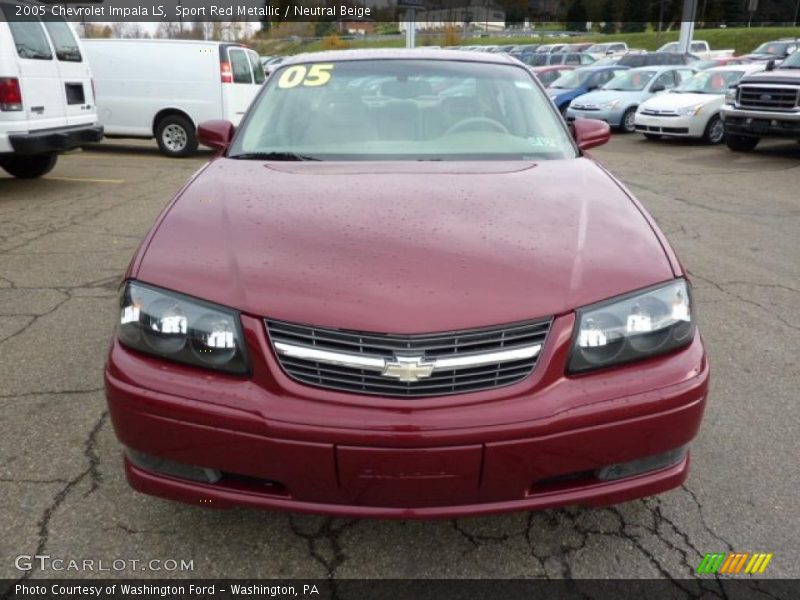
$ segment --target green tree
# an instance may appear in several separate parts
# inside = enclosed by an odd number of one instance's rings
[[[566,26],[568,30],[573,31],[585,32],[588,19],[588,14],[584,0],[573,0],[566,12]]]
[[[601,19],[604,24],[602,30],[603,33],[612,34],[617,32],[617,4],[616,0],[606,0],[603,5],[602,10]]]
[[[624,0],[622,10],[622,32],[626,33],[643,32],[646,30],[649,12],[647,3],[640,0]]]

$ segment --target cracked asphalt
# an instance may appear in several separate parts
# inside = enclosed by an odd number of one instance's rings
[[[595,155],[626,183],[660,222],[692,275],[701,328],[712,360],[712,392],[702,431],[693,448],[693,466],[687,485],[667,494],[601,510],[575,508],[440,522],[356,521],[246,510],[216,511],[146,497],[129,490],[122,473],[120,450],[108,421],[102,389],[102,367],[115,316],[116,290],[132,253],[162,207],[208,155],[186,160],[163,159],[150,143],[107,143],[62,158],[52,175],[40,181],[17,181],[0,175],[0,501],[0,578],[107,576],[160,577],[164,572],[129,570],[112,574],[16,570],[14,560],[17,555],[43,554],[70,559],[192,559],[194,571],[168,574],[176,577],[375,578],[667,578],[694,595],[713,587],[713,580],[689,581],[705,552],[774,552],[768,576],[800,578],[800,514],[797,445],[800,422],[797,339],[800,319],[800,145],[773,143],[748,156],[690,142],[647,143],[639,136],[617,136]]]

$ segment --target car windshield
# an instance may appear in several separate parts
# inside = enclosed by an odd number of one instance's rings
[[[656,71],[627,71],[619,74],[601,88],[606,90],[625,91],[642,91],[656,75]]]
[[[780,68],[800,69],[800,51],[793,54],[782,63],[781,62]]]
[[[592,73],[585,71],[573,71],[563,75],[554,82],[550,87],[560,89],[576,89],[580,87],[591,77]]]
[[[759,46],[754,52],[754,54],[769,54],[777,56],[783,56],[786,52],[788,44],[784,43],[767,42]]]
[[[705,71],[697,74],[683,82],[674,92],[678,93],[725,94],[730,87],[738,82],[744,74],[742,71],[734,70],[728,71]]]
[[[284,65],[269,79],[263,92],[255,101],[234,140],[228,157],[241,159],[304,160],[532,160],[576,157],[576,150],[566,130],[530,72],[520,66],[448,60],[376,59]]]
[[[595,53],[603,53],[608,51],[610,47],[608,44],[595,44],[587,49],[586,52]]]

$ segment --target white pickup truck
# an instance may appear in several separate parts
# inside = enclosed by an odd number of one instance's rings
[[[711,50],[710,45],[705,41],[699,41],[695,40],[691,42],[689,53],[694,55],[704,60],[733,56],[735,53],[735,49],[717,50]],[[675,53],[679,52],[679,42],[670,42],[658,49],[657,52],[666,52]]]

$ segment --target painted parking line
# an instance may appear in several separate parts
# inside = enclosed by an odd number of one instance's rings
[[[67,181],[76,182],[93,183],[110,184],[123,184],[127,180],[121,179],[108,179],[88,178],[74,177],[52,176],[48,176],[43,179],[48,180]]]

